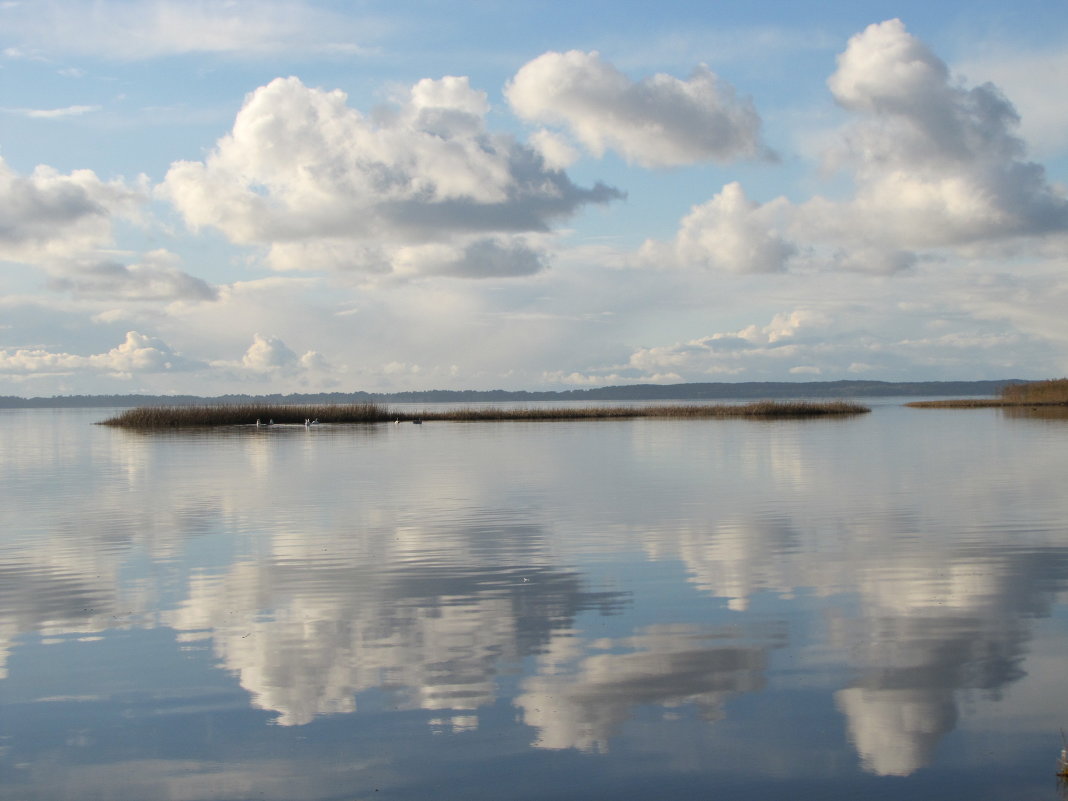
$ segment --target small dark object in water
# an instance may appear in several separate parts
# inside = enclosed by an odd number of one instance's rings
[[[412,424],[420,425],[422,424],[422,420],[420,419],[415,419],[411,421],[414,423]]]

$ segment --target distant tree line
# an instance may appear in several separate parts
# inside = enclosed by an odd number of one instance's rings
[[[434,390],[385,393],[351,392],[271,394],[263,395],[234,394],[209,397],[190,395],[77,395],[27,398],[0,395],[0,408],[49,408],[171,406],[243,404],[465,403],[559,401],[625,401],[737,399],[742,400],[822,398],[852,398],[898,396],[996,396],[1008,385],[1027,383],[1019,378],[987,381],[927,381],[905,382],[866,381],[691,383],[664,385],[644,384],[558,391],[454,390]]]

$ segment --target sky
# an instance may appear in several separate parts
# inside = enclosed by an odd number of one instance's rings
[[[313,2],[309,0],[8,0],[0,3],[0,394],[24,396],[127,393],[198,394],[455,389],[571,389],[635,383],[1042,378],[1068,375],[1068,6],[1063,0],[948,1],[564,2]]]

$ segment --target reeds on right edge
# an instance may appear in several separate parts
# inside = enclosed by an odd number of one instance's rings
[[[1006,386],[1001,392],[999,398],[971,398],[910,402],[905,405],[915,408],[1008,408],[1068,406],[1068,377]]]

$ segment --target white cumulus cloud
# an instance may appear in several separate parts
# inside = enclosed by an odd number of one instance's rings
[[[1019,118],[1011,102],[991,83],[970,88],[897,19],[869,26],[850,40],[827,84],[838,104],[855,116],[839,133],[825,157],[827,165],[843,171],[853,186],[842,199],[815,196],[798,204],[781,197],[760,205],[749,200],[739,183],[733,183],[683,218],[675,238],[669,242],[647,241],[639,254],[639,262],[683,266],[702,266],[737,273],[779,272],[793,266],[806,269],[890,274],[906,271],[938,251],[959,251],[996,242],[1035,245],[1046,236],[1068,234],[1068,197],[1048,181],[1043,166],[1027,160],[1025,143],[1017,134]]]
[[[263,336],[258,333],[254,335],[253,342],[248,349],[242,359],[242,365],[252,370],[265,372],[292,367],[299,363],[298,357],[283,341],[273,336]]]
[[[122,377],[140,373],[156,373],[197,369],[203,365],[184,358],[175,352],[162,340],[130,330],[122,343],[106,352],[86,356],[62,352],[54,352],[39,348],[31,348],[12,350],[0,350],[0,375],[13,376],[72,374],[79,373],[99,373]]]
[[[1048,183],[1043,166],[1026,160],[1026,147],[1017,134],[1019,118],[1011,102],[992,83],[967,88],[924,43],[909,33],[899,19],[869,26],[851,39],[828,83],[837,102],[860,118],[847,130],[835,160],[853,173],[856,195],[846,204],[815,199],[804,208],[803,224],[817,232],[843,236],[859,234],[877,245],[898,248],[950,247],[985,241],[1068,231],[1068,199]]]
[[[432,261],[430,272],[501,275],[530,273],[532,264],[527,240],[511,238],[550,230],[551,224],[590,202],[607,202],[622,195],[601,183],[588,189],[575,186],[564,173],[549,168],[537,151],[486,130],[483,117],[488,107],[484,93],[471,88],[467,78],[448,77],[418,82],[399,106],[370,118],[349,106],[344,92],[308,88],[296,78],[278,79],[250,94],[231,129],[204,162],[176,162],[169,171],[163,190],[193,227],[214,226],[235,243],[266,245],[270,265],[277,269],[337,269],[378,273],[394,270],[402,249],[426,244],[443,245],[472,256],[470,262],[447,268],[450,259]],[[510,253],[517,260],[510,266],[502,263]]]
[[[598,157],[610,148],[641,166],[666,167],[709,161],[728,162],[740,159],[771,158],[771,153],[761,141],[761,120],[751,101],[739,97],[733,87],[700,64],[685,81],[667,74],[656,74],[635,82],[595,52],[570,51],[565,53],[548,52],[522,66],[506,88],[506,95],[514,111],[525,120],[565,125],[582,144]]]
[[[682,221],[675,239],[668,246],[649,240],[642,248],[642,258],[647,261],[688,266],[698,266],[738,273],[766,273],[782,271],[798,249],[778,232],[784,226],[781,218],[793,211],[784,197],[763,205],[750,201],[739,183],[732,182],[706,203],[694,207]]]
[[[303,384],[309,379],[326,379],[334,368],[322,354],[311,349],[299,356],[278,336],[255,333],[249,346],[239,360],[217,360],[210,363],[215,378],[238,382],[253,381],[267,381],[280,377]]]

